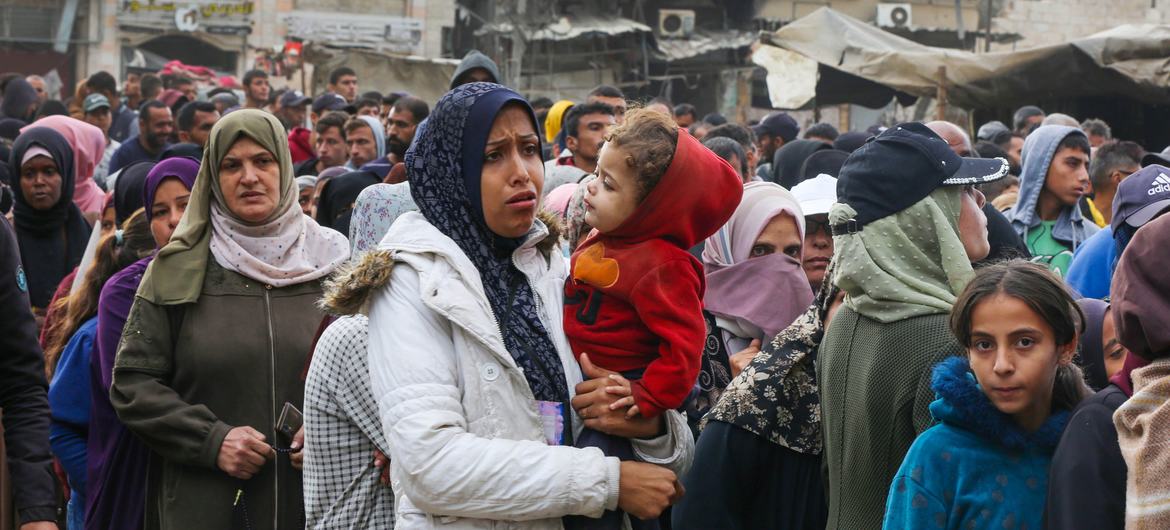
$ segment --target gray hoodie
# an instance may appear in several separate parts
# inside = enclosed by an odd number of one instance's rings
[[[501,77],[497,65],[487,56],[477,50],[472,49],[466,54],[453,74],[451,79],[450,88],[453,89],[458,85],[463,84],[461,78],[469,71],[476,68],[484,68],[491,76],[493,82],[500,83]]]
[[[1022,149],[1021,162],[1020,189],[1016,205],[1005,213],[1017,233],[1026,240],[1027,231],[1041,224],[1041,219],[1036,210],[1038,199],[1045,184],[1047,174],[1059,144],[1068,136],[1072,134],[1085,135],[1080,129],[1068,126],[1048,125],[1037,129],[1028,136]],[[1069,245],[1071,250],[1075,250],[1078,246],[1099,230],[1095,224],[1084,219],[1079,208],[1072,206],[1065,206],[1062,210],[1052,231],[1052,237],[1059,242]]]

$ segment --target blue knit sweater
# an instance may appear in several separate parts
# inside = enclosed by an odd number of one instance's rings
[[[955,357],[936,365],[933,372],[932,387],[939,397],[930,407],[931,413],[940,423],[923,432],[913,443],[890,487],[884,523],[885,529],[1041,528],[1051,457],[1069,417],[1069,411],[1053,413],[1038,431],[1029,434],[1018,428],[1010,417],[997,410],[980,389],[965,358]]]

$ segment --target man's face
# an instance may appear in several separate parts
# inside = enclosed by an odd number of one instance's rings
[[[1058,150],[1054,155],[1047,173],[1043,191],[1053,195],[1062,205],[1069,206],[1077,204],[1081,197],[1088,193],[1090,184],[1087,169],[1089,161],[1089,155],[1079,149],[1072,147],[1066,147]]]
[[[567,137],[567,145],[574,155],[581,158],[589,167],[581,167],[590,173],[596,165],[598,157],[606,135],[615,123],[615,117],[607,114],[595,113],[585,115],[580,118],[576,137],[571,136]]]
[[[348,159],[348,149],[345,140],[342,136],[342,130],[338,127],[329,127],[323,132],[317,134],[316,146],[316,154],[323,168],[339,166],[344,165]]]
[[[1019,166],[1021,162],[1021,158],[1022,148],[1024,144],[1024,139],[1017,136],[1012,136],[1007,152],[1011,165],[1015,167]]]
[[[1106,137],[1094,134],[1089,134],[1088,137],[1090,145],[1094,149],[1101,146],[1110,140]]]
[[[589,98],[588,102],[599,102],[604,103],[610,106],[614,109],[615,116],[614,116],[616,124],[622,124],[624,121],[624,115],[627,108],[626,101],[622,98],[616,97],[594,96]]]
[[[358,86],[357,76],[353,75],[343,75],[338,80],[334,88],[334,92],[344,97],[347,102],[351,103],[357,98]]]
[[[201,148],[205,147],[210,135],[211,130],[220,117],[219,111],[207,112],[195,111],[194,122],[191,131],[180,131],[180,141],[198,144]]]
[[[84,121],[101,129],[108,139],[108,132],[112,122],[112,116],[109,107],[101,107],[85,114]]]
[[[349,156],[354,168],[359,168],[363,165],[377,158],[377,147],[372,130],[368,126],[364,127],[360,127],[348,132],[346,139],[349,151]]]
[[[262,77],[258,77],[251,80],[251,82],[247,88],[248,92],[248,99],[254,102],[262,104],[268,100],[270,88],[267,78]]]
[[[782,142],[777,138],[769,134],[760,134],[757,138],[757,143],[758,151],[763,155],[762,160],[766,163],[771,162],[773,159],[776,151]]]
[[[198,98],[198,92],[195,83],[186,83],[181,85],[177,85],[175,88],[181,92],[190,101],[196,101]]]
[[[286,121],[294,127],[300,126],[304,126],[306,114],[308,111],[308,104],[302,104],[304,105],[282,107],[281,111],[285,117]]]
[[[123,91],[126,96],[130,98],[141,96],[140,79],[138,74],[128,74],[128,75],[123,85]]]
[[[678,115],[674,116],[674,120],[679,127],[685,128],[689,128],[695,121],[695,115],[687,113],[689,114]]]
[[[381,110],[380,105],[370,105],[359,108],[357,114],[359,116],[367,116],[372,117],[376,119],[380,119],[381,114]]]
[[[466,84],[476,82],[493,82],[492,74],[483,68],[473,68],[462,75],[462,84]]]
[[[30,76],[27,80],[28,82],[36,92],[39,102],[43,103],[47,100],[49,95],[46,89],[44,80],[38,76]]]
[[[140,117],[140,127],[143,140],[147,149],[151,151],[156,152],[162,148],[173,132],[174,124],[170,108],[162,107],[164,108],[150,108],[147,112],[147,116]]]
[[[387,139],[388,143],[387,150],[395,154],[400,158],[404,155],[414,137],[417,126],[413,113],[409,110],[396,108],[392,109],[389,119],[388,135]]]

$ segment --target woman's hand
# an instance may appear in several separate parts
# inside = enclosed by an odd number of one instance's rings
[[[379,476],[379,480],[382,485],[389,486],[390,484],[390,461],[389,457],[376,448],[374,454],[373,466],[380,470]]]
[[[617,373],[594,366],[590,361],[587,354],[581,354],[580,361],[582,371],[588,380],[576,385],[576,396],[571,400],[571,405],[583,420],[586,427],[611,435],[629,438],[650,438],[659,436],[665,431],[665,423],[662,417],[650,418],[637,417],[628,418],[625,410],[611,410],[610,405],[619,400],[624,379]]]
[[[623,461],[620,465],[619,496],[618,503],[619,508],[633,516],[643,520],[656,518],[668,507],[678,501],[684,493],[684,489],[674,472],[656,465],[630,461]]]
[[[305,435],[304,426],[302,425],[293,438],[290,448],[290,461],[293,467],[298,470],[303,470],[304,454],[304,443]]]
[[[753,339],[749,346],[743,350],[730,356],[730,366],[732,379],[737,377],[760,352],[761,342],[759,339]]]
[[[231,477],[247,480],[259,472],[266,462],[275,457],[275,450],[266,443],[264,434],[248,426],[243,426],[231,429],[222,443],[217,459],[217,466]]]

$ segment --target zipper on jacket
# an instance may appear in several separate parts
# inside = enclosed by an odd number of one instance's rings
[[[270,297],[271,285],[265,285],[264,293],[267,328],[269,340],[270,360],[270,385],[271,409],[273,419],[277,417],[276,408],[276,396],[275,381],[276,373],[275,340],[272,322],[272,315]],[[280,510],[279,479],[279,453],[274,461],[274,495],[273,528],[277,530]],[[275,438],[271,442],[276,443]]]

